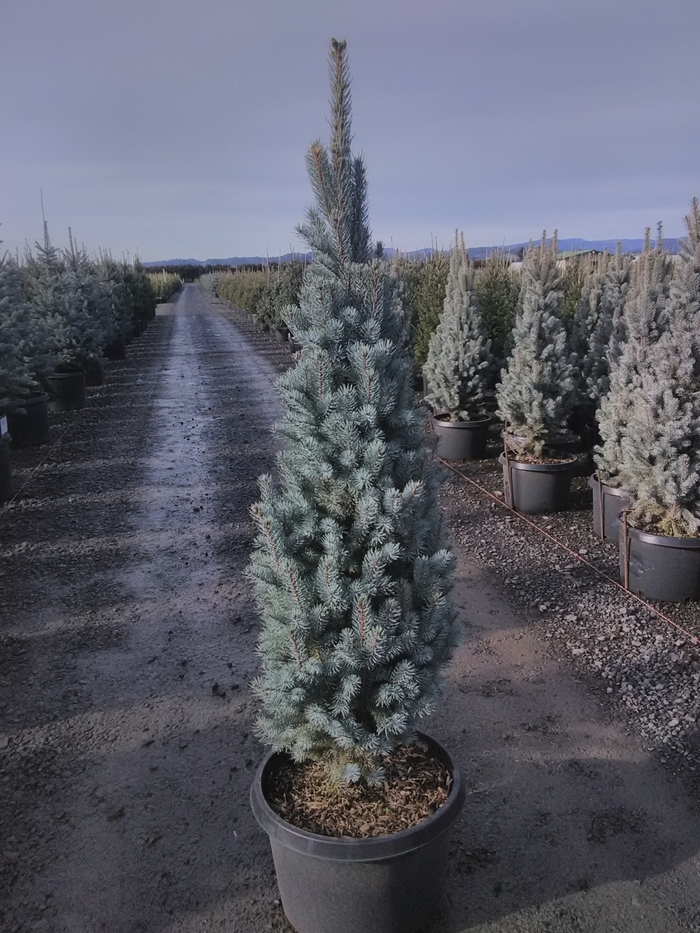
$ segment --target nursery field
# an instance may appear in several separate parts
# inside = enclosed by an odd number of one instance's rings
[[[12,453],[16,494],[0,511],[0,926],[6,933],[199,933],[206,930],[292,933],[279,902],[268,839],[252,817],[248,796],[254,770],[265,752],[254,734],[257,621],[244,573],[254,536],[249,514],[258,475],[275,467],[271,426],[280,413],[273,379],[293,362],[290,351],[225,302],[195,285],[186,285],[130,347],[126,362],[108,364],[106,384],[89,390],[86,409],[53,414],[50,445]],[[674,933],[700,930],[700,738],[699,606],[645,605],[617,586],[617,549],[593,536],[586,468],[582,462],[569,512],[525,520],[503,506],[495,429],[487,460],[447,468],[442,496],[458,556],[456,596],[464,635],[447,672],[444,699],[426,729],[450,749],[463,772],[468,799],[452,831],[446,904],[430,933],[601,933]]]

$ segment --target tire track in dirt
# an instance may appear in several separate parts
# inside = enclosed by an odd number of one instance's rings
[[[253,536],[247,509],[257,494],[255,478],[273,466],[274,377],[290,360],[289,353],[221,302],[187,285],[174,306],[164,307],[124,366],[113,367],[105,390],[95,393],[50,468],[38,472],[17,504],[2,517],[3,592],[0,763],[3,869],[0,927],[9,931],[193,933],[211,929],[291,933],[279,905],[268,841],[251,816],[247,791],[263,750],[252,735],[255,706],[248,683],[254,674],[257,624],[243,574]],[[444,702],[426,727],[453,751],[463,770],[469,797],[453,833],[447,903],[432,933],[669,932],[700,930],[698,813],[676,783],[548,650],[527,620],[513,611],[492,572],[460,556],[456,593],[465,636],[447,673]],[[470,534],[470,512],[458,487],[447,484],[444,497],[458,543]],[[31,468],[28,453],[19,470]]]
[[[212,308],[196,287],[186,287],[170,313],[160,315],[143,340],[156,341],[154,366],[138,382],[151,410],[139,437],[131,438],[141,463],[126,524],[116,536],[105,526],[98,535],[59,537],[42,549],[41,560],[51,562],[68,547],[77,561],[98,550],[116,559],[104,584],[114,596],[98,622],[114,636],[97,646],[93,641],[69,663],[77,704],[58,711],[59,725],[50,722],[23,733],[24,746],[51,759],[62,813],[60,831],[47,836],[38,818],[41,859],[34,879],[14,877],[15,902],[7,916],[14,928],[81,931],[202,929],[202,923],[253,930],[261,897],[274,917],[276,893],[267,845],[254,824],[247,800],[252,771],[263,750],[253,738],[249,681],[255,673],[255,623],[242,574],[252,535],[248,514],[258,473],[272,466],[271,422],[279,414],[273,380],[290,355],[257,336],[247,337]],[[72,575],[63,597],[80,601],[79,573]],[[115,430],[130,431],[128,412],[115,419]],[[37,645],[37,655],[61,645]],[[91,492],[92,506],[107,494]],[[92,619],[89,604],[78,611]],[[59,659],[44,659],[56,669]]]

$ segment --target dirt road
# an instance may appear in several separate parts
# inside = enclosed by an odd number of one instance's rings
[[[185,286],[174,305],[165,305],[123,364],[111,364],[106,385],[91,391],[86,410],[53,417],[52,447],[13,454],[19,496],[0,513],[0,930],[66,933],[169,933],[290,931],[279,905],[267,839],[254,822],[248,804],[249,781],[264,751],[253,735],[256,619],[242,574],[253,537],[247,509],[256,496],[256,477],[273,466],[274,443],[269,430],[278,413],[273,379],[291,360],[289,352],[196,286]],[[555,661],[526,619],[515,613],[487,568],[461,559],[457,598],[463,609],[465,636],[448,674],[444,704],[427,728],[453,751],[465,774],[468,800],[453,835],[448,897],[435,931],[669,933],[700,930],[700,819],[680,780],[669,775],[560,662]],[[460,519],[459,489],[451,483],[444,500],[456,524]]]

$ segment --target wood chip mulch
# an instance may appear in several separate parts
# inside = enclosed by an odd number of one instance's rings
[[[392,834],[409,828],[427,819],[447,801],[452,785],[452,778],[445,766],[419,745],[401,746],[385,759],[384,766],[387,782],[374,788],[359,784],[337,786],[330,781],[321,763],[313,762],[296,763],[286,758],[281,758],[279,767],[269,774],[264,790],[267,803],[286,822],[315,834],[336,837],[365,838]]]

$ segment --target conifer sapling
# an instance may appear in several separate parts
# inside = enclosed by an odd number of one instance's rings
[[[655,249],[651,247],[649,227],[646,232],[644,250],[632,265],[629,288],[624,305],[624,321],[622,343],[614,330],[609,347],[610,372],[608,393],[602,397],[597,417],[602,444],[595,448],[595,459],[599,474],[609,486],[623,486],[624,458],[622,442],[631,420],[636,402],[636,392],[640,376],[647,368],[649,355],[654,345],[668,328],[669,318],[667,306],[673,272],[673,263],[663,244],[661,224]]]
[[[444,305],[439,324],[431,338],[424,373],[429,389],[426,399],[434,408],[448,412],[451,421],[470,421],[485,417],[488,377],[491,364],[490,343],[487,339],[474,288],[474,271],[468,259],[463,240],[459,243],[456,238],[451,254]]]
[[[8,255],[0,256],[0,412],[21,405],[21,399],[29,394],[31,390],[36,384],[32,377],[31,363],[32,343],[32,326],[30,310],[23,293],[21,273],[17,263]]]
[[[296,761],[321,760],[333,780],[381,782],[383,757],[395,747],[414,738],[416,721],[431,711],[439,689],[440,675],[456,641],[455,610],[449,595],[454,564],[436,500],[440,474],[427,433],[427,412],[416,405],[409,325],[385,260],[373,257],[367,215],[364,161],[351,155],[349,83],[345,43],[332,40],[330,54],[332,129],[330,149],[316,141],[308,152],[307,165],[315,200],[300,231],[313,251],[313,263],[307,268],[298,304],[288,310],[287,325],[302,349],[297,364],[278,382],[285,415],[277,429],[284,446],[278,457],[279,480],[260,477],[260,500],[252,511],[258,534],[249,569],[263,622],[259,648],[262,672],[255,686],[263,705],[259,733],[274,749],[287,751]]]
[[[689,239],[682,241],[679,261],[675,265],[665,309],[667,315],[661,334],[637,358],[631,414],[621,438],[620,482],[631,494],[634,506],[628,520],[643,530],[665,535],[696,536],[700,531],[700,207],[696,197],[686,218]]]
[[[567,336],[561,317],[562,294],[560,273],[557,266],[557,233],[548,247],[544,233],[540,246],[527,250],[523,263],[520,299],[512,336],[512,349],[497,389],[498,414],[506,423],[506,443],[520,458],[542,458],[545,444],[554,442],[566,429],[566,421],[573,404],[575,383]]]

